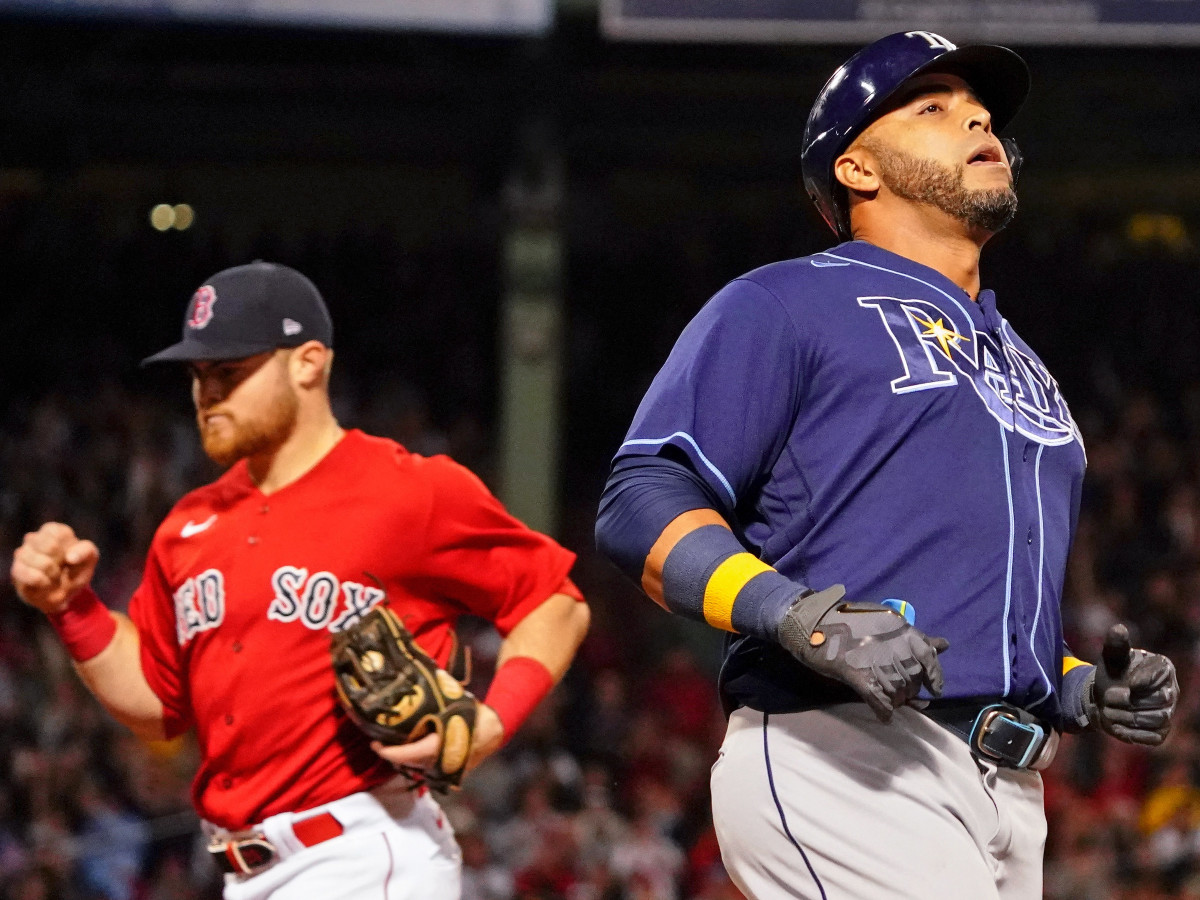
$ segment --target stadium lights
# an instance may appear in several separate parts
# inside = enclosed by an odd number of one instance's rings
[[[173,229],[181,231],[188,229],[195,222],[195,210],[188,204],[184,203],[173,205],[165,203],[159,203],[152,208],[149,215],[150,224],[156,231],[165,232]]]

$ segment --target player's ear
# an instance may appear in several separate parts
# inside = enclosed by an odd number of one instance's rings
[[[847,190],[861,194],[874,194],[881,186],[876,158],[863,143],[856,142],[835,160],[833,169],[835,177]]]
[[[332,350],[317,340],[312,340],[292,349],[289,361],[289,373],[293,381],[301,387],[310,388],[324,384],[328,377],[329,368],[332,361]]]

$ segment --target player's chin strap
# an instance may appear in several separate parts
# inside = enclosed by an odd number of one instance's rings
[[[1001,141],[1010,169],[1013,187],[1015,187],[1023,161],[1023,156],[1014,138],[1003,138]]]

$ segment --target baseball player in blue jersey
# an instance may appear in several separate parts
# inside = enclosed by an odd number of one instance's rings
[[[1121,740],[1156,746],[1167,734],[1178,691],[1173,665],[1164,656],[1130,648],[1123,625],[1110,632],[1099,668],[1073,658],[1063,645],[1059,605],[1086,461],[1080,434],[1054,378],[980,287],[979,251],[1016,213],[1017,147],[995,135],[1015,114],[1029,90],[1028,68],[1014,52],[995,46],[959,47],[931,32],[889,35],[858,52],[833,75],[816,100],[805,131],[802,162],[807,190],[843,243],[825,252],[756,269],[723,287],[688,325],[640,406],[607,481],[597,525],[598,545],[660,605],[729,632],[719,689],[730,723],[712,778],[713,813],[725,863],[737,885],[751,898],[1040,898],[1045,821],[1040,770],[1051,762],[1061,732],[1098,728]]]

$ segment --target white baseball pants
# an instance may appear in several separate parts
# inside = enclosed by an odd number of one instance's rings
[[[224,900],[444,900],[455,900],[461,894],[461,854],[449,823],[431,794],[406,790],[409,781],[398,779],[371,792],[358,793],[299,814],[286,813],[270,817],[256,827],[280,851],[278,860],[253,876],[225,875]],[[330,812],[344,828],[342,835],[307,848],[292,833],[292,821],[321,812]]]
[[[864,703],[855,703],[790,714],[769,715],[743,708],[733,714],[711,779],[714,820],[724,862],[734,882],[752,900],[799,897],[808,900],[888,900],[946,898],[969,900],[1041,900],[1042,860],[1046,829],[1041,776],[1031,770],[1018,771],[975,761],[963,741],[912,708],[897,710],[890,725],[881,723]]]

